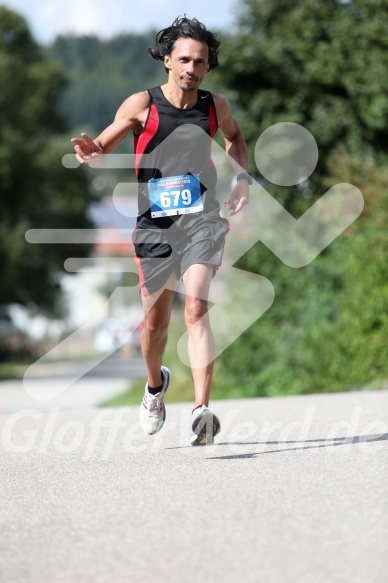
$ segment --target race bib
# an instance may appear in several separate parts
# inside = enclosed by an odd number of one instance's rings
[[[150,200],[151,217],[153,218],[184,214],[202,212],[203,206],[201,195],[201,186],[198,175],[186,174],[187,175],[169,177],[156,179],[151,179],[148,183],[149,196]]]

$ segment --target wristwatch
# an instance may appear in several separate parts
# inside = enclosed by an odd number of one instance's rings
[[[246,172],[241,172],[243,173],[238,174],[236,178],[237,182],[242,179],[246,179],[247,180],[249,185],[252,185],[253,181],[253,179],[250,173]]]

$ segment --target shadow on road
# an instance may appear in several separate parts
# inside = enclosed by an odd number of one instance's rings
[[[361,443],[383,441],[388,441],[388,433],[382,434],[374,434],[348,437],[344,437],[324,439],[306,440],[301,442],[295,441],[254,442],[237,442],[233,443],[229,442],[224,442],[216,445],[220,446],[231,445],[268,445],[291,444],[312,444],[319,443],[319,445],[307,445],[303,447],[293,447],[246,454],[242,454],[222,456],[215,456],[207,459],[236,459],[253,458],[261,455],[286,452],[287,451],[299,451],[347,445],[353,445]]]
[[[373,442],[388,441],[388,432],[381,434],[373,434],[357,436],[318,439],[298,441],[269,441],[263,442],[259,441],[253,442],[244,441],[240,442],[224,442],[212,444],[212,447],[239,446],[266,446],[296,444],[312,444],[301,447],[291,447],[250,453],[208,457],[207,459],[220,459],[225,460],[254,458],[261,455],[279,453],[294,451],[300,451],[348,445],[354,445],[362,443]],[[183,449],[181,446],[167,449]],[[186,447],[193,447],[191,446],[183,446]]]

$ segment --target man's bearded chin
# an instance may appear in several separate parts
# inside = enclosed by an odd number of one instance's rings
[[[180,88],[185,92],[192,92],[196,91],[197,88],[196,87],[184,86]]]
[[[193,92],[197,90],[197,86],[186,85],[184,82],[186,78],[187,77],[183,76],[180,78],[182,82],[183,82],[181,88],[184,92]],[[197,84],[199,80],[197,77],[192,77],[191,80],[195,83]]]

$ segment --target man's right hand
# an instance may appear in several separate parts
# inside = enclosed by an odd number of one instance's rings
[[[71,139],[71,142],[75,144],[74,148],[76,157],[80,163],[85,164],[92,166],[98,165],[102,161],[103,151],[102,147],[92,140],[86,133],[81,133],[82,139],[76,138]]]

